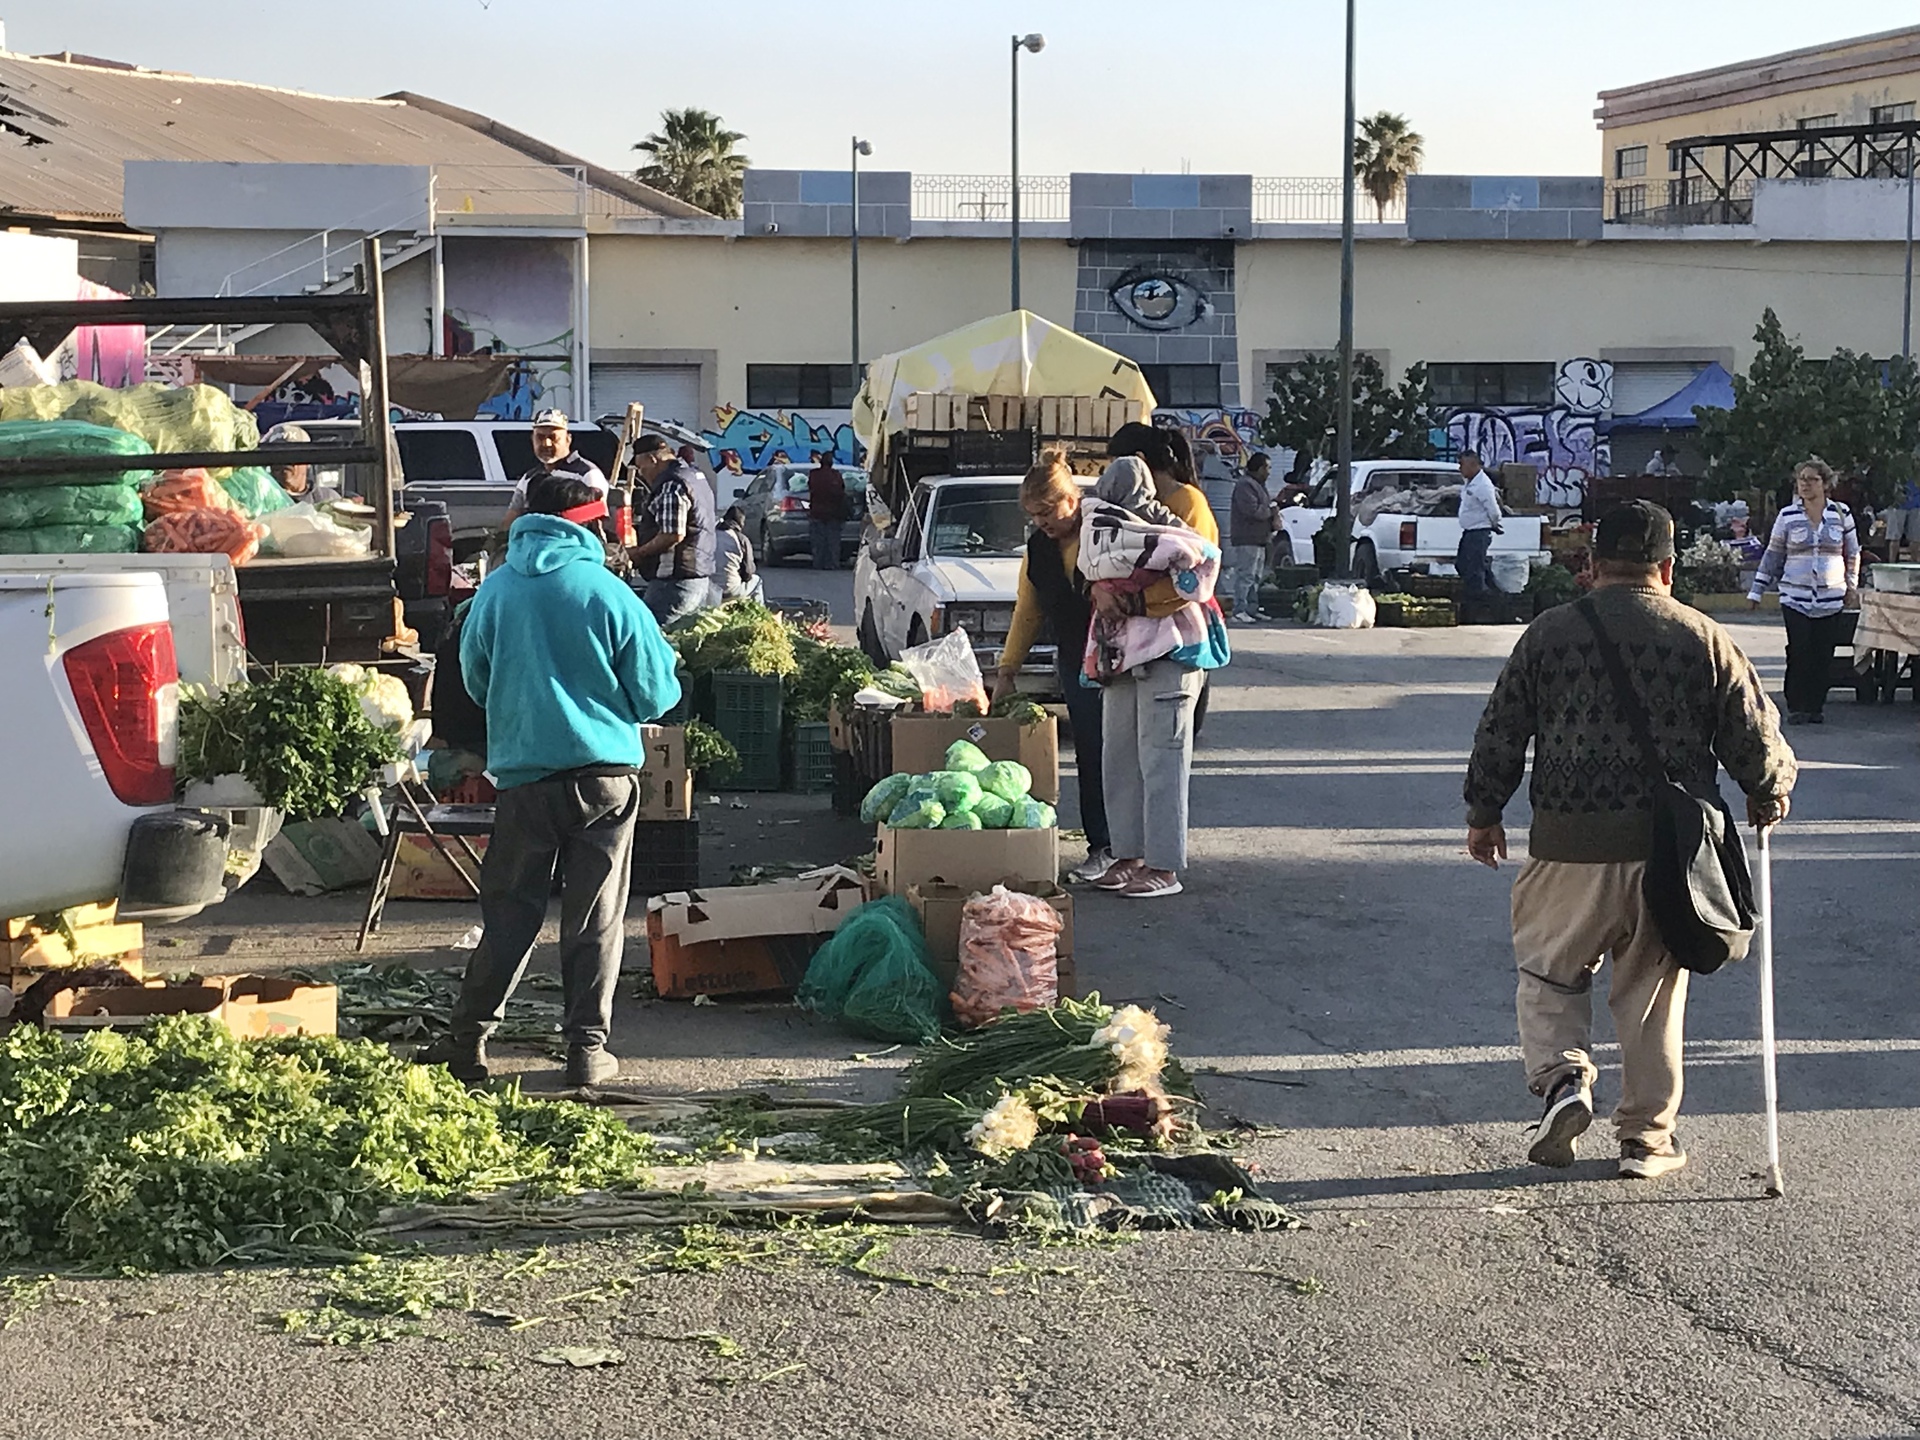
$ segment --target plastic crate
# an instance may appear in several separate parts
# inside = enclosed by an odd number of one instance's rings
[[[834,814],[846,818],[857,817],[864,792],[858,787],[853,756],[849,751],[834,751],[831,756],[833,772],[832,807]]]
[[[683,821],[642,821],[636,823],[632,856],[630,899],[672,893],[697,888],[699,884],[699,823],[696,818]]]
[[[710,677],[711,723],[740,753],[740,765],[734,775],[718,788],[734,790],[780,790],[783,766],[782,683],[781,677],[717,671]]]
[[[853,783],[859,797],[863,798],[873,786],[894,773],[892,735],[893,710],[857,706],[847,718],[847,731],[854,772]]]
[[[792,736],[791,790],[803,794],[825,793],[833,789],[835,774],[833,761],[836,753],[832,748],[828,723],[823,721],[795,724]]]

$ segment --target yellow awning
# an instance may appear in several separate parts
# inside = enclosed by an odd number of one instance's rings
[[[852,426],[872,465],[883,437],[903,429],[906,397],[915,392],[942,392],[974,395],[1077,396],[1140,400],[1143,414],[1151,414],[1156,401],[1137,363],[1031,312],[1020,310],[978,321],[907,350],[875,358],[852,406]]]

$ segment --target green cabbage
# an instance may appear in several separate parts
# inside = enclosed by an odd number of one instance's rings
[[[945,758],[945,769],[949,771],[977,772],[987,769],[992,762],[971,740],[960,739],[948,747]]]
[[[952,830],[964,829],[971,830],[980,830],[984,828],[978,816],[970,811],[956,811],[948,814],[942,821],[938,828]]]
[[[982,789],[1011,803],[1026,798],[1031,791],[1032,779],[1030,771],[1018,762],[1000,761],[989,765],[975,777]]]
[[[984,793],[970,812],[978,817],[983,828],[996,829],[1008,828],[1012,808],[1009,802],[991,793]]]
[[[983,792],[975,775],[964,770],[948,770],[935,773],[929,777],[933,783],[932,787],[935,795],[950,813],[969,810],[979,801]]]
[[[897,829],[939,829],[947,813],[939,800],[926,792],[910,790],[889,815],[888,825]]]
[[[894,774],[883,779],[872,787],[863,801],[859,812],[861,821],[868,824],[877,823],[883,816],[887,816],[905,795],[914,777],[907,774]]]
[[[1054,808],[1043,802],[1027,798],[1012,804],[1008,828],[1033,829],[1046,829],[1055,827],[1057,817]]]

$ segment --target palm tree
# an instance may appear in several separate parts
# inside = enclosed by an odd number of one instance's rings
[[[1384,221],[1385,208],[1403,193],[1407,176],[1419,171],[1424,157],[1424,138],[1412,130],[1403,116],[1383,111],[1361,120],[1354,142],[1354,157],[1357,178],[1376,205],[1377,219]]]
[[[652,162],[637,170],[634,178],[709,212],[727,218],[737,217],[741,207],[742,175],[750,161],[734,148],[746,135],[726,129],[719,116],[701,108],[662,111],[662,127],[632,148],[649,153]]]

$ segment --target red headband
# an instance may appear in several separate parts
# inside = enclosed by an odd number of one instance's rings
[[[559,513],[559,518],[582,525],[594,520],[606,518],[609,512],[605,497],[597,497],[592,501]]]

